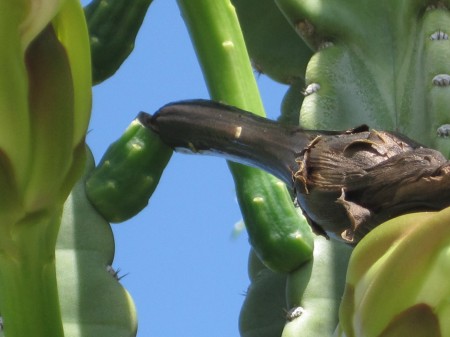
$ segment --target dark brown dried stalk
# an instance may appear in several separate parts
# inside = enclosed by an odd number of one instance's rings
[[[450,164],[439,151],[427,148],[404,136],[391,132],[370,130],[365,126],[346,131],[327,131],[307,130],[297,127],[282,125],[233,107],[206,100],[194,100],[169,104],[163,107],[153,115],[141,114],[141,121],[158,134],[165,143],[175,149],[195,153],[208,153],[221,156],[227,159],[258,167],[275,175],[294,188],[298,202],[313,228],[318,232],[355,244],[374,227],[391,218],[410,212],[429,210],[439,210],[450,205]]]

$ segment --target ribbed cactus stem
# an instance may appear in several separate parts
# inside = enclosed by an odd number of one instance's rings
[[[344,129],[356,124],[365,123],[376,128],[396,130],[428,146],[437,148],[446,155],[450,154],[450,143],[447,139],[448,133],[446,125],[450,122],[448,105],[450,85],[448,60],[450,53],[450,45],[448,41],[450,17],[447,1],[439,1],[432,5],[427,1],[374,1],[370,0],[362,1],[347,0],[339,2],[327,2],[318,10],[316,1],[276,0],[277,4],[299,35],[317,51],[308,64],[306,75],[306,86],[317,90],[307,90],[300,117],[302,126],[312,129]]]

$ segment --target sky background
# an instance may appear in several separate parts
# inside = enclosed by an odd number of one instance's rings
[[[234,225],[242,219],[236,199],[233,182],[225,161],[219,158],[174,154],[147,208],[128,222],[112,225],[116,243],[116,253],[113,267],[121,269],[121,275],[127,274],[121,281],[133,297],[138,310],[139,324],[138,337],[186,336],[207,337],[237,337],[239,313],[249,281],[247,276],[248,238],[244,231],[237,239],[232,237]],[[153,0],[136,42],[135,50],[114,76],[93,89],[93,113],[87,140],[98,162],[110,143],[117,140],[140,110],[152,113],[164,104],[182,99],[209,98],[199,65],[175,0]],[[278,114],[280,104],[287,87],[277,84],[264,76],[257,77],[267,114],[274,119]]]

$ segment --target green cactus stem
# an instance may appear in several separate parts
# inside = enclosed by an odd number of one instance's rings
[[[287,306],[291,314],[288,318],[281,337],[295,337],[300,336],[304,337],[331,336],[338,323],[339,309],[345,283],[345,273],[352,250],[350,246],[334,240],[328,240],[321,236],[315,236],[315,243],[314,258],[287,276],[286,293]]]
[[[285,321],[285,309],[286,305],[285,296],[285,292],[287,275],[282,273],[276,273],[266,267],[257,256],[254,250],[250,250],[248,266],[251,283],[246,292],[245,300],[242,306],[239,318],[239,329],[241,337],[267,337],[280,336],[282,332]]]
[[[448,1],[433,2],[427,1],[356,1],[326,2],[291,0],[275,0],[279,7],[300,35],[317,51],[308,64],[306,75],[306,88],[316,88],[308,92],[301,110],[301,124],[307,128],[346,128],[365,123],[372,127],[398,131],[428,146],[437,148],[446,155],[450,154],[450,144],[444,137],[446,131],[438,133],[439,127],[449,123],[448,100],[450,87],[447,78],[450,71],[448,60],[450,46],[447,33],[450,28],[450,15],[448,9]]]
[[[99,164],[91,173],[86,182],[86,192],[91,202],[107,221],[114,222],[121,222],[131,218],[142,210],[148,203],[150,197],[156,188],[163,172],[172,154],[172,150],[162,143],[155,133],[144,127],[137,117],[128,127],[120,138],[110,145]]]
[[[117,71],[133,50],[136,37],[145,17],[152,0],[135,0],[131,1],[115,0],[92,0],[84,9],[85,14],[89,30],[92,60],[92,75],[94,84],[100,83],[112,76]]]
[[[206,0],[177,0],[195,47],[211,97],[215,100],[220,101],[245,109],[259,115],[264,116],[264,110],[237,17],[234,8],[229,0],[212,1]],[[298,215],[294,206],[290,201],[289,193],[280,181],[255,168],[247,167],[234,163],[228,163],[235,181],[238,200],[249,235],[250,241],[257,251],[258,255],[271,268],[280,271],[288,271],[293,270],[310,258],[312,254],[313,240],[304,218]],[[286,227],[283,212],[294,220],[288,225],[295,229],[291,233],[302,232],[306,235],[287,235],[279,239],[275,234],[269,239],[265,233],[272,231],[276,232],[277,226]],[[280,204],[273,196],[284,193],[284,202]],[[287,253],[286,246],[290,246],[295,253]],[[270,244],[257,245],[262,241],[266,242],[267,238]],[[254,214],[267,215],[257,217]]]
[[[253,66],[258,73],[264,74],[276,81],[287,84],[292,84],[299,81],[304,81],[306,66],[313,52],[295,32],[291,27],[289,23],[277,7],[273,0],[232,0],[233,5],[235,6],[246,44]]]

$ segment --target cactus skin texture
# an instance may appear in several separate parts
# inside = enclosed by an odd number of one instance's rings
[[[374,128],[396,130],[421,143],[439,150],[447,157],[450,153],[450,142],[437,134],[437,130],[441,125],[450,123],[448,110],[450,97],[448,75],[450,68],[448,61],[450,50],[448,36],[450,25],[449,1],[432,2],[415,0],[383,1],[370,0],[360,1],[347,0],[343,1],[287,0],[274,0],[299,34],[317,51],[308,64],[306,74],[306,86],[319,85],[319,89],[306,96],[301,111],[301,126],[312,129],[344,129],[365,123]]]
[[[286,84],[292,84],[297,81],[303,81],[307,63],[312,56],[313,52],[295,32],[291,27],[289,23],[277,7],[273,0],[232,0],[231,2],[235,7],[243,34],[248,52],[255,70],[270,77],[274,80]]]
[[[419,0],[379,1],[372,0],[354,1],[274,0],[297,32],[316,52],[308,64],[305,78],[306,92],[300,115],[300,125],[310,129],[343,129],[365,123],[374,128],[396,130],[421,143],[438,150],[448,157],[450,153],[449,130],[449,84],[450,22],[449,1],[423,1]],[[389,221],[379,226],[358,244],[350,262],[345,293],[340,312],[340,324],[335,334],[339,337],[450,336],[449,283],[449,209],[437,213],[422,213],[406,215]]]
[[[137,329],[136,311],[132,298],[113,275],[106,269],[113,263],[114,249],[114,241],[112,231],[108,222],[96,211],[87,198],[84,188],[86,176],[95,167],[92,155],[89,151],[87,161],[85,175],[75,186],[65,204],[61,226],[56,246],[56,261],[58,288],[59,293],[63,294],[60,298],[61,311],[65,336],[70,337],[131,337],[136,335]]]
[[[299,80],[290,85],[283,98],[281,105],[281,113],[278,118],[278,122],[282,124],[295,125],[299,125],[299,119],[301,107],[303,100],[304,81]]]
[[[241,337],[301,337],[331,336],[338,323],[338,311],[345,284],[345,272],[352,250],[350,246],[336,241],[328,240],[321,236],[315,236],[314,243],[314,257],[294,271],[287,274],[273,272],[264,265],[252,249],[249,253],[248,271],[251,284],[248,289],[245,300],[240,313],[239,326]],[[295,315],[296,311],[302,314]]]
[[[129,126],[121,137],[109,146],[97,167],[91,172],[89,177],[86,181],[86,192],[90,201],[107,221],[117,223],[131,218],[147,206],[150,197],[156,188],[164,170],[172,155],[172,150],[161,142],[158,136],[141,124],[137,117]]]
[[[285,289],[287,277],[286,273],[278,273],[268,269],[258,257],[252,248],[249,255],[248,270],[251,283],[246,293],[246,297],[240,312],[239,323],[240,337],[273,337],[281,335],[285,321],[285,308],[286,304],[285,297]]]
[[[352,251],[351,247],[338,241],[328,240],[321,236],[316,236],[314,243],[314,258],[287,276],[286,293],[287,306],[291,314],[297,312],[294,316],[287,316],[287,321],[281,337],[306,337],[331,336],[338,323],[338,313],[345,283],[345,271]]]
[[[93,84],[100,83],[112,76],[127,58],[133,50],[136,37],[152,0],[134,0],[130,1],[116,0],[92,0],[84,9],[89,31],[91,48]]]
[[[340,310],[340,327],[335,335],[348,337],[365,336],[388,337],[402,336],[422,337],[446,337],[450,336],[450,266],[450,207],[439,212],[413,213],[393,219],[381,225],[368,234],[356,247],[350,261],[346,283],[346,288]]]

